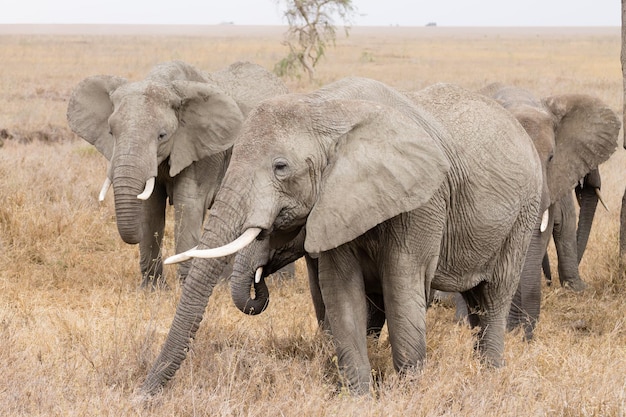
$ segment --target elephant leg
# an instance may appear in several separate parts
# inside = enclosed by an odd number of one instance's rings
[[[379,293],[368,293],[367,296],[368,313],[367,328],[367,335],[379,338],[386,319],[383,295]]]
[[[323,328],[321,329],[328,331],[329,327],[328,322],[325,318],[325,306],[323,301],[319,283],[319,278],[318,259],[311,258],[309,255],[305,255],[309,285],[312,301],[318,324]]]
[[[538,224],[533,231],[530,245],[527,252],[517,288],[512,301],[507,320],[507,329],[511,331],[519,326],[523,327],[525,340],[531,340],[540,314],[541,294],[541,270],[543,262],[547,255],[546,251],[547,243],[549,239],[549,232],[542,233]]]
[[[390,344],[391,344],[394,367],[400,373],[421,368],[426,359],[426,311],[430,285],[434,276],[438,261],[438,256],[431,256],[429,260],[420,255],[403,253],[393,250],[393,262],[388,262],[383,271],[382,282]]]
[[[453,293],[455,308],[455,321],[459,323],[468,320],[469,323],[469,313],[467,304],[462,294],[460,293]]]
[[[357,394],[367,394],[370,388],[371,378],[371,368],[367,354],[367,340],[366,336],[367,316],[367,307],[363,275],[359,261],[351,251],[348,245],[343,245],[335,249],[320,254],[319,260],[319,284],[325,307],[325,317],[329,324],[335,345],[342,386]]]
[[[579,275],[578,262],[576,232],[576,215],[573,194],[569,193],[553,205],[556,212],[553,234],[558,260],[559,279],[563,287],[569,288],[575,291],[581,291],[585,289],[586,285]]]
[[[176,253],[180,253],[192,248],[197,245],[200,239],[204,215],[206,211],[203,205],[195,203],[196,204],[175,204],[175,239]],[[178,278],[183,282],[191,266],[191,259],[180,263],[178,266]]]
[[[504,365],[504,335],[514,295],[519,287],[520,277],[525,264],[530,246],[533,242],[541,244],[542,240],[540,229],[540,219],[537,219],[536,223],[530,232],[526,231],[524,215],[523,212],[513,226],[509,235],[502,247],[494,265],[492,276],[488,280],[482,282],[471,291],[473,305],[477,304],[480,311],[478,318],[480,322],[480,329],[477,341],[477,349],[484,361],[491,366],[498,367]],[[537,248],[537,253],[527,265],[532,282],[541,284],[541,263],[543,256],[543,247]],[[538,312],[540,297],[536,301],[532,300],[531,307],[524,308],[536,307]],[[529,330],[534,329],[534,322],[531,322],[532,326]],[[526,289],[522,285],[522,290]],[[529,337],[533,337],[531,332]]]
[[[163,275],[163,270],[161,254],[161,245],[163,237],[165,224],[166,193],[165,188],[161,186],[156,186],[150,198],[143,203],[142,236],[139,246],[140,258],[140,267],[142,275],[141,288],[154,288],[167,285]]]

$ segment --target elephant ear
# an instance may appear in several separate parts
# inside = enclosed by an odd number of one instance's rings
[[[335,248],[356,238],[380,223],[401,213],[410,211],[426,203],[441,185],[449,169],[449,164],[436,139],[432,137],[414,120],[389,107],[363,101],[323,102],[327,118],[344,113],[343,109],[349,109],[350,117],[357,116],[347,123],[345,134],[340,135],[324,172],[318,198],[307,219],[305,248],[308,253],[318,253]],[[433,135],[437,129],[429,129]]]
[[[235,101],[227,94],[215,86],[202,82],[177,80],[173,82],[173,88],[181,98],[181,102],[179,110],[179,127],[172,139],[173,143],[170,158],[170,175],[175,176],[192,163],[216,153],[224,151],[232,146],[242,124],[244,117]]]
[[[114,109],[110,96],[117,88],[127,83],[126,79],[114,76],[99,75],[89,77],[80,82],[73,91],[70,98],[67,111],[68,124],[72,131],[96,147],[109,161],[113,152],[113,140],[110,134],[108,119]]]
[[[542,101],[556,119],[555,128],[555,148],[554,157],[548,168],[548,185],[551,196],[551,204],[560,199],[571,190],[589,172],[608,159],[617,147],[617,139],[621,124],[616,114],[600,100],[586,95],[571,95],[550,96]]]

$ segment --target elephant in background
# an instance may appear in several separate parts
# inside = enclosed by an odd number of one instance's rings
[[[175,374],[189,349],[215,285],[228,256],[257,239],[269,244],[270,249],[283,247],[304,229],[304,249],[318,264],[319,285],[343,378],[353,392],[366,393],[370,388],[371,369],[367,355],[367,293],[381,287],[395,369],[401,372],[420,367],[425,359],[425,311],[431,288],[461,292],[473,309],[480,329],[476,344],[483,360],[497,367],[502,364],[506,318],[540,208],[542,180],[539,160],[530,138],[509,112],[488,98],[451,85],[437,85],[411,95],[402,94],[381,83],[369,79],[347,78],[305,95],[290,94],[264,101],[249,115],[234,146],[231,161],[205,226],[199,247],[168,259],[167,263],[195,257],[186,280],[169,334],[141,389],[144,394],[155,394]]]
[[[175,251],[184,251],[198,244],[206,212],[212,203],[229,161],[232,145],[247,114],[262,100],[288,91],[281,80],[260,66],[245,62],[237,62],[222,70],[211,74],[203,72],[184,62],[175,61],[157,64],[143,80],[132,82],[120,77],[108,75],[91,76],[80,82],[71,95],[67,112],[68,124],[75,133],[96,147],[110,162],[105,182],[99,197],[102,201],[109,186],[113,185],[117,226],[120,236],[128,244],[139,244],[142,286],[155,286],[165,283],[162,270],[161,245],[165,224],[166,200],[175,207]],[[189,268],[188,261],[179,267],[179,275],[184,279]]]
[[[549,265],[545,268],[549,240],[552,235],[557,250],[559,278],[562,285],[577,291],[583,290],[586,285],[580,277],[578,266],[586,246],[599,197],[600,175],[597,167],[609,158],[616,149],[620,123],[614,112],[599,99],[585,95],[573,94],[552,96],[540,100],[527,90],[495,83],[486,87],[479,92],[494,99],[514,115],[532,139],[542,163],[544,199],[549,200],[549,218],[544,230],[539,232],[529,248],[518,289],[514,297],[508,321],[509,330],[522,324],[527,339],[531,339],[540,311],[541,264],[544,260],[544,271],[549,271]],[[456,296],[457,320],[467,315],[467,309],[461,297]],[[572,190],[575,191],[580,207],[578,228]]]

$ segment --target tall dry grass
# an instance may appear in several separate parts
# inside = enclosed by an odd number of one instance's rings
[[[393,370],[387,338],[369,345],[378,384],[376,399],[355,398],[336,392],[337,374],[330,342],[317,330],[302,264],[298,264],[295,280],[271,280],[272,300],[269,310],[258,317],[245,317],[233,307],[226,287],[221,284],[215,291],[188,359],[162,394],[149,404],[136,403],[133,393],[142,382],[167,333],[181,289],[167,268],[171,291],[147,292],[139,291],[138,248],[123,244],[117,234],[111,196],[100,205],[96,198],[107,164],[87,143],[74,138],[66,127],[65,112],[70,91],[83,77],[104,72],[138,80],[157,62],[179,58],[212,72],[238,59],[252,60],[270,69],[284,54],[279,29],[252,33],[228,31],[224,34],[172,36],[138,35],[0,35],[0,128],[12,136],[0,150],[0,411],[6,416],[183,415],[240,416],[338,416],[471,415],[625,416],[626,412],[626,284],[617,269],[618,214],[626,173],[622,148],[602,168],[604,196],[612,211],[600,210],[580,269],[590,288],[582,294],[572,294],[556,285],[543,288],[542,315],[533,341],[525,344],[518,333],[506,335],[506,366],[496,370],[484,368],[472,353],[472,333],[467,327],[454,324],[452,308],[438,304],[428,311],[428,362],[423,372],[400,379]],[[319,67],[320,85],[350,74],[375,78],[402,89],[417,89],[438,81],[455,82],[472,90],[495,80],[533,89],[539,96],[570,91],[597,95],[621,114],[621,81],[619,57],[619,30],[483,30],[432,28],[356,28],[348,39],[341,38]],[[297,80],[289,80],[291,90],[304,91],[316,88]],[[171,229],[164,243],[166,253],[172,253]]]

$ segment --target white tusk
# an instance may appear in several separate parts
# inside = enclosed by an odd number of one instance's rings
[[[109,189],[111,185],[111,181],[107,176],[101,188],[98,198],[99,202],[105,201],[104,200]]]
[[[259,266],[261,267],[258,267],[255,273],[255,282],[256,284],[260,283],[260,281],[262,276],[263,270],[263,266]]]
[[[141,200],[147,200],[151,195],[154,189],[155,181],[155,177],[150,177],[146,182],[144,191],[136,197]]]
[[[601,195],[600,190],[599,188],[595,188],[595,192],[599,200],[607,212],[611,212],[610,211],[608,207],[604,201]]]
[[[166,265],[171,264],[178,263],[191,259],[191,257],[187,255],[187,252],[182,252],[184,253],[177,254],[169,257],[162,262]],[[197,246],[196,246],[189,250],[193,250],[197,249]]]
[[[542,217],[542,219],[540,227],[540,232],[542,233],[547,229],[549,220],[549,209],[546,209],[543,214]]]
[[[227,256],[235,253],[250,244],[260,233],[263,230],[259,228],[248,228],[240,237],[228,244],[217,248],[209,249],[201,249],[193,248],[187,251],[168,258],[164,261],[164,264],[168,264],[180,262],[193,258],[215,258]]]

